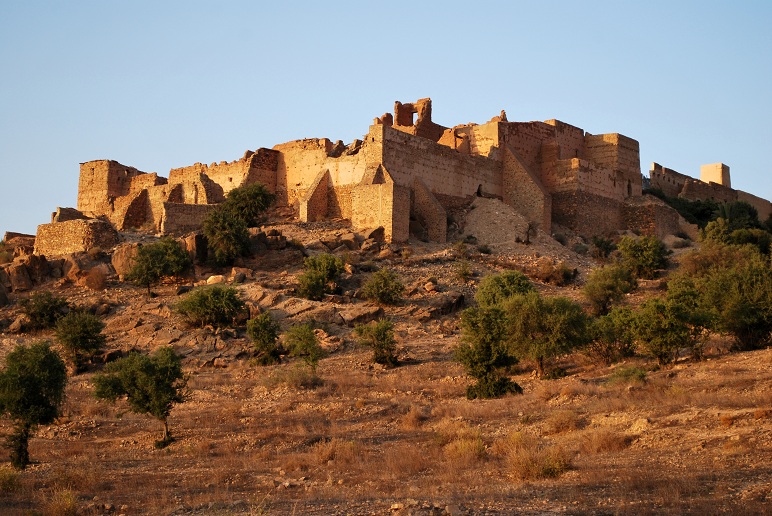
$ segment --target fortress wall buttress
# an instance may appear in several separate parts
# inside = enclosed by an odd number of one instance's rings
[[[598,168],[621,172],[623,180],[629,187],[625,193],[625,197],[638,197],[642,195],[642,180],[641,176],[639,144],[636,140],[617,133],[594,135],[587,134],[585,138],[585,158]]]
[[[133,167],[129,167],[112,160],[95,160],[80,164],[80,173],[78,191],[77,207],[79,211],[95,216],[108,215],[112,210],[112,200],[128,194],[134,177],[146,174]]]
[[[623,227],[622,207],[624,203],[579,190],[572,192],[558,192],[552,194],[552,222],[569,228],[586,237],[598,235],[608,235]]]

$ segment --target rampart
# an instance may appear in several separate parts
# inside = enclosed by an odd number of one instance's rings
[[[591,134],[578,127],[554,119],[541,122],[509,122],[504,111],[482,124],[465,124],[447,127],[432,120],[432,101],[426,98],[410,103],[395,102],[394,112],[376,118],[366,135],[348,145],[325,138],[302,139],[244,153],[238,160],[208,164],[199,163],[170,170],[168,179],[111,161],[94,161],[82,164],[77,208],[87,216],[107,218],[117,229],[142,227],[168,234],[196,229],[213,206],[224,200],[231,189],[259,181],[275,194],[277,205],[293,207],[300,221],[316,221],[331,217],[349,219],[359,230],[383,225],[386,238],[394,242],[408,240],[412,226],[418,234],[440,242],[446,239],[448,212],[467,205],[475,196],[496,197],[518,210],[531,222],[549,233],[554,222],[588,236],[629,228],[643,229],[635,219],[637,213],[648,225],[676,226],[667,207],[637,206],[643,193],[638,142],[619,133]],[[771,212],[768,201],[729,189],[729,170],[719,163],[705,169],[704,176],[719,180],[707,184],[656,165],[651,173],[653,186],[660,186],[668,194],[690,198],[747,199],[762,213]]]
[[[62,222],[38,225],[34,251],[35,255],[44,255],[48,257],[57,256],[79,252],[84,252],[94,247],[109,249],[116,245],[119,237],[112,225],[107,221],[96,219],[85,220],[81,219]]]

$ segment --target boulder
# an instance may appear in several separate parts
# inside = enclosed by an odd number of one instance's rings
[[[26,291],[32,289],[32,282],[26,265],[19,263],[14,263],[6,269],[8,274],[11,285],[11,290],[15,292],[18,291]]]
[[[206,279],[206,284],[209,285],[217,284],[221,284],[226,282],[226,279],[224,275],[212,275]]]
[[[359,250],[359,244],[357,241],[356,236],[352,233],[348,233],[339,237],[340,244],[344,245],[350,250]]]
[[[50,268],[45,256],[30,254],[22,257],[20,263],[23,263],[26,267],[31,280],[37,284],[43,283],[49,275]]]
[[[456,291],[450,291],[445,293],[441,293],[434,296],[429,300],[429,312],[432,317],[449,314],[458,310],[464,306],[464,297],[463,293]]]
[[[365,240],[372,239],[378,242],[385,242],[385,235],[384,228],[381,226],[373,229],[364,230],[362,234]]]
[[[114,249],[111,260],[111,263],[116,273],[121,281],[124,281],[126,276],[133,266],[139,250],[139,245],[135,243],[128,243],[126,244],[121,244]]]
[[[19,314],[16,318],[11,324],[7,330],[11,333],[21,333],[25,328],[31,322],[29,317],[25,314]]]
[[[11,287],[10,277],[8,275],[7,270],[7,266],[4,267],[0,267],[0,285],[2,285],[7,288],[5,289],[10,289]]]
[[[375,252],[380,250],[380,244],[374,239],[365,239],[361,245],[361,250],[364,252],[371,252],[369,251]]]
[[[357,324],[367,323],[380,317],[383,313],[383,309],[378,306],[362,304],[363,305],[357,305],[340,312],[339,313],[344,322],[349,326],[353,327]]]

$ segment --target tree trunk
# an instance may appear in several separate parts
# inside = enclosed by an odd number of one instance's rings
[[[13,434],[8,437],[8,445],[11,450],[10,455],[11,464],[15,469],[24,470],[30,463],[28,445],[29,439],[33,429],[29,423],[19,423]]]
[[[544,359],[543,357],[539,357],[536,364],[537,366],[537,373],[539,378],[543,378],[544,374]]]
[[[166,442],[169,438],[169,433],[168,422],[166,418],[165,417],[162,421],[164,427],[162,441]]]

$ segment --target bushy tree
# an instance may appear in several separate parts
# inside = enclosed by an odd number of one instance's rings
[[[52,328],[60,318],[67,314],[70,310],[70,306],[67,300],[63,297],[55,296],[49,291],[40,291],[32,294],[28,299],[24,299],[20,301],[20,305],[24,314],[30,319],[26,326],[31,330],[36,330]]]
[[[380,319],[379,321],[368,324],[360,324],[356,325],[354,331],[360,343],[373,349],[373,362],[389,367],[394,367],[398,365],[398,359],[396,355],[396,341],[394,337],[393,325],[392,321],[385,319]]]
[[[750,204],[744,201],[735,201],[726,203],[719,205],[716,211],[716,217],[723,219],[727,222],[730,232],[740,229],[760,228],[761,224],[759,220],[757,210]]]
[[[606,314],[592,320],[592,340],[584,348],[582,352],[594,361],[605,365],[609,365],[623,358],[634,354],[634,335],[631,329],[635,314],[627,307],[615,307]]]
[[[632,292],[637,286],[637,282],[631,270],[624,265],[618,264],[595,269],[591,272],[583,288],[584,295],[590,301],[593,311],[597,315],[607,314],[612,305],[622,300],[625,294]]]
[[[98,317],[85,311],[77,310],[71,312],[57,321],[55,333],[57,340],[67,352],[76,370],[80,370],[84,363],[102,350],[106,340],[102,332],[105,325]]]
[[[264,312],[255,318],[248,320],[246,329],[248,337],[252,340],[256,355],[255,360],[262,365],[268,365],[280,362],[281,348],[277,345],[280,329],[280,325],[273,318],[269,312]]]
[[[536,291],[510,297],[503,305],[507,321],[507,344],[509,352],[518,359],[530,359],[536,361],[538,377],[543,377],[545,372],[545,363],[549,360],[583,346],[591,339],[589,320],[578,304],[564,297],[541,297]]]
[[[469,308],[461,313],[462,342],[455,352],[456,359],[462,364],[469,375],[476,379],[476,383],[467,387],[467,397],[471,399],[480,398],[484,399],[499,397],[509,392],[522,393],[522,387],[501,374],[499,370],[517,362],[516,358],[509,353],[505,343],[507,333],[506,314],[499,306],[485,308]]]
[[[321,347],[317,337],[312,323],[303,323],[291,326],[284,336],[284,345],[291,357],[300,357],[311,369],[315,373],[318,362],[324,355],[324,351]]]
[[[313,300],[320,300],[325,294],[332,293],[336,287],[335,283],[344,270],[345,264],[339,257],[326,253],[309,257],[304,260],[304,266],[305,272],[298,277],[299,284],[297,291],[300,296]]]
[[[50,349],[49,343],[42,342],[28,346],[18,345],[7,355],[5,367],[0,372],[0,414],[7,414],[15,423],[14,433],[6,440],[11,451],[10,458],[13,466],[18,469],[24,469],[30,462],[28,447],[29,439],[38,425],[53,423],[60,414],[67,379],[65,364],[56,352]]]
[[[181,275],[189,270],[192,264],[189,254],[176,240],[170,237],[164,237],[156,242],[139,247],[134,263],[126,277],[130,281],[138,285],[147,287],[149,295],[151,286],[163,278]]]
[[[388,269],[384,268],[372,274],[362,288],[362,295],[367,299],[372,300],[385,305],[394,305],[399,303],[402,299],[402,294],[404,290],[404,286],[395,273]]]
[[[249,236],[248,227],[244,220],[235,216],[228,210],[216,208],[208,214],[203,223],[203,230],[207,240],[208,249],[212,251],[214,264],[222,266],[233,263],[235,259],[248,253],[249,249]]]
[[[490,307],[499,305],[509,298],[516,295],[528,293],[535,290],[529,280],[522,272],[516,271],[506,271],[502,273],[486,276],[481,282],[475,295],[475,299],[481,307]]]
[[[137,353],[133,353],[106,366],[104,373],[96,375],[93,380],[95,388],[95,396],[113,403],[120,397],[125,395],[131,411],[140,414],[149,414],[161,421],[163,425],[163,438],[155,443],[157,447],[164,447],[172,441],[168,425],[168,417],[173,406],[186,401],[186,391],[187,379],[182,370],[181,358],[175,353],[172,347],[160,347],[150,356]]]
[[[624,237],[619,241],[618,248],[622,257],[623,264],[630,268],[637,277],[646,279],[650,279],[654,278],[658,270],[666,268],[669,262],[668,257],[670,253],[662,242],[654,236],[643,236],[638,238]]]
[[[208,247],[213,251],[214,262],[218,265],[224,265],[232,263],[236,258],[249,254],[249,235],[248,228],[259,224],[263,213],[269,208],[275,198],[261,183],[254,183],[249,185],[233,189],[228,194],[226,200],[209,213],[205,219],[203,225],[204,234],[207,238]]]
[[[635,315],[632,327],[636,341],[646,354],[656,359],[660,365],[666,365],[675,361],[680,350],[684,348],[693,349],[696,343],[696,335],[695,328],[691,325],[687,306],[672,299],[652,298],[643,303]]]
[[[240,299],[237,289],[216,285],[196,288],[186,295],[176,306],[176,310],[184,316],[190,323],[202,326],[211,325],[218,327],[226,326],[232,323],[234,318],[244,311],[246,304]]]
[[[271,205],[275,199],[274,195],[268,191],[264,185],[260,183],[252,183],[252,184],[236,188],[229,192],[226,199],[220,206],[221,209],[232,217],[240,219],[245,223],[247,227],[254,227],[258,225],[262,222],[263,214]]]

